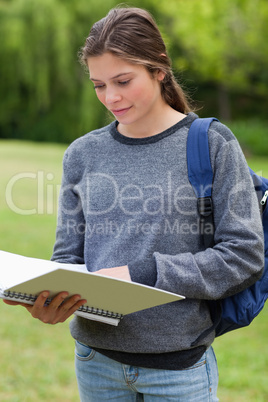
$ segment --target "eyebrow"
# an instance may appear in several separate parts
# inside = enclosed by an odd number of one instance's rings
[[[111,78],[112,80],[120,77],[131,73],[132,72],[124,72],[126,73],[121,73]],[[94,82],[95,81],[101,81],[101,80],[93,78],[90,77],[90,80]]]

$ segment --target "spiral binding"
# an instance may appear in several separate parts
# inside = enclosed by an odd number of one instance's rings
[[[96,308],[87,306],[82,306],[77,310],[86,313],[88,313],[106,317],[118,319],[122,319],[123,318],[123,314],[111,312],[110,311]],[[11,291],[6,291],[8,292],[3,292],[4,296],[8,298],[16,299],[21,301],[30,302],[34,303],[36,301],[37,297],[37,296],[30,294],[13,292]],[[52,300],[48,298],[44,304],[49,305],[51,301]]]
[[[98,315],[112,318],[121,319],[123,318],[123,315],[119,313],[109,312],[111,311],[96,308],[87,306],[82,306],[77,310],[79,311],[87,313],[94,314]]]
[[[9,298],[18,299],[24,301],[26,301],[35,302],[35,301],[37,298],[38,297],[31,294],[21,293],[20,293],[9,291],[7,292],[3,292],[4,296]]]

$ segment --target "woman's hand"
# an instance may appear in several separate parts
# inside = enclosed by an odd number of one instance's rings
[[[128,281],[132,282],[131,281],[131,279],[128,267],[127,265],[123,266],[110,268],[101,269],[95,272],[96,274],[100,274],[100,275],[112,277]]]
[[[67,297],[69,296],[67,292],[62,292],[55,296],[52,300],[49,305],[45,304],[46,300],[49,296],[49,292],[44,290],[37,298],[33,306],[29,304],[6,300],[3,301],[9,305],[20,305],[26,308],[33,317],[38,319],[44,323],[53,324],[61,323],[65,321],[81,306],[86,303],[86,299],[81,299],[80,295],[75,295],[69,298]]]

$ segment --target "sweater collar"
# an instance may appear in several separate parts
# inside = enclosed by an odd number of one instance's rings
[[[162,139],[172,134],[182,127],[186,126],[190,126],[193,120],[198,117],[195,113],[191,112],[188,115],[176,124],[161,132],[152,136],[141,138],[134,138],[125,136],[120,133],[117,129],[119,122],[115,120],[111,125],[111,134],[114,139],[124,144],[131,145],[138,145],[149,144],[157,142]]]

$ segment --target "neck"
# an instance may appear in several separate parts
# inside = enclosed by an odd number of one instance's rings
[[[119,123],[117,129],[121,134],[131,138],[144,138],[153,136],[162,132],[171,127],[177,123],[185,117],[185,114],[179,112],[170,107],[169,105],[165,104],[165,106],[160,109],[158,114],[154,114],[151,118],[147,118],[145,122],[143,121],[136,122],[132,124],[126,125]]]

